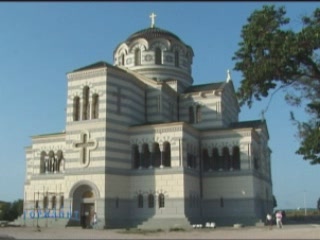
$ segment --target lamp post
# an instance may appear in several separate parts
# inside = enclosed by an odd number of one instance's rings
[[[37,230],[39,231],[40,228],[39,223],[39,208],[38,207],[36,208],[37,214]]]
[[[305,212],[305,216],[307,216],[306,202],[306,192],[304,189],[304,206]]]

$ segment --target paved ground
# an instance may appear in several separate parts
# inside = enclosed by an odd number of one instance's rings
[[[190,231],[178,232],[170,232],[166,231],[160,232],[138,233],[128,233],[124,230],[98,230],[92,229],[70,228],[70,227],[62,229],[52,228],[42,228],[38,232],[36,228],[28,227],[8,227],[0,228],[0,239],[8,239],[12,238],[19,239],[320,239],[320,224],[306,224],[302,225],[288,225],[281,229],[274,228],[270,230],[266,227],[245,227],[237,229],[230,227],[218,227],[214,229],[194,229]]]

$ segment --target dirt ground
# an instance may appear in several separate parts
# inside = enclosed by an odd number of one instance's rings
[[[188,231],[172,231],[150,232],[139,233],[135,232],[128,232],[123,229],[102,230],[90,229],[86,229],[71,227],[61,229],[55,228],[41,228],[39,232],[35,227],[6,227],[0,228],[0,239],[80,239],[320,239],[320,224],[302,224],[300,225],[290,225],[284,226],[281,230],[274,227],[270,230],[266,227],[244,227],[240,228],[226,227],[218,227],[214,229],[195,229]]]

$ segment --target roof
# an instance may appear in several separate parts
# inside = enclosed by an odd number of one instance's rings
[[[213,83],[198,85],[191,86],[187,88],[184,92],[184,93],[197,92],[203,91],[214,90],[221,88],[225,82],[220,82],[216,83]]]
[[[52,133],[42,134],[32,136],[32,138],[45,137],[57,136],[60,135],[65,134],[65,131],[61,131],[63,132]]]
[[[77,69],[70,72],[71,73],[80,72],[78,71],[90,70],[102,68],[108,67],[109,68],[118,69],[116,70],[121,71],[126,73],[128,72],[118,67],[114,66],[111,64],[103,61],[99,61],[99,62],[94,63]]]
[[[72,71],[73,72],[81,71],[86,70],[96,69],[106,67],[114,67],[114,66],[108,63],[103,61],[99,61],[99,62],[94,63],[90,65],[83,67],[77,69]]]
[[[129,42],[134,41],[134,40],[139,38],[143,38],[147,40],[151,40],[155,38],[161,38],[161,37],[169,39],[169,40],[172,39],[182,42],[180,38],[171,32],[157,27],[152,27],[144,29],[143,29],[134,33],[127,38],[126,42]]]

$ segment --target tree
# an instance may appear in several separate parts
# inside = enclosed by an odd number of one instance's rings
[[[284,28],[290,23],[290,19],[286,17],[286,11],[284,7],[280,7],[276,9],[274,5],[269,6],[265,5],[261,10],[254,11],[248,19],[248,23],[243,26],[241,34],[242,41],[239,44],[239,48],[235,53],[233,57],[236,61],[234,69],[242,72],[243,78],[239,89],[237,93],[241,106],[245,104],[251,107],[254,100],[258,101],[265,98],[281,89],[286,91],[285,101],[292,106],[301,106],[304,102],[308,118],[307,122],[303,122],[296,120],[292,111],[290,114],[292,122],[297,126],[300,145],[296,153],[302,155],[304,160],[310,160],[311,165],[320,163],[320,54],[320,8],[315,9],[311,16],[306,16],[301,18],[301,29],[296,32]]]
[[[12,220],[14,220],[21,215],[22,215],[23,211],[23,200],[19,199],[11,203],[9,202],[3,204],[2,207],[0,216],[0,220],[14,221]]]
[[[317,208],[320,212],[320,199],[319,197],[317,204]]]

